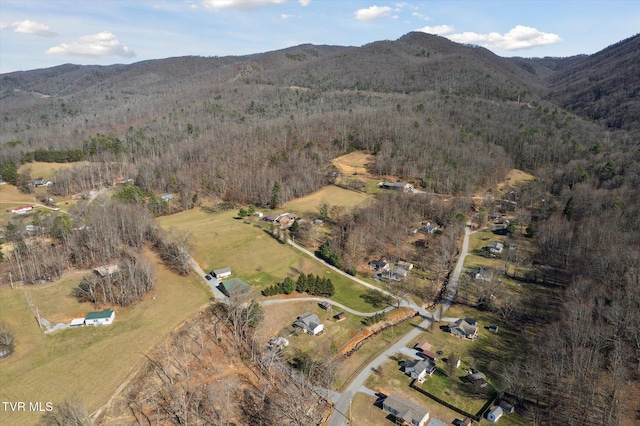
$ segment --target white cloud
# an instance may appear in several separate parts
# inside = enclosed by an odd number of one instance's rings
[[[416,31],[445,36],[454,32],[454,27],[447,25],[438,25],[436,26],[426,26],[422,28],[416,30]]]
[[[311,0],[299,0],[299,4],[303,6],[308,6],[311,2]]]
[[[19,33],[38,36],[43,37],[55,37],[58,35],[47,26],[43,24],[33,21],[27,20],[23,20],[25,21],[16,22],[11,25],[15,27],[14,32]]]
[[[430,19],[428,16],[418,12],[414,12],[413,11],[412,16],[417,17],[417,18],[425,21],[429,21]]]
[[[277,4],[281,4],[287,1],[285,0],[201,0],[205,8],[217,10],[221,9],[236,8],[247,8],[265,5]]]
[[[361,9],[355,12],[355,18],[358,20],[371,20],[388,16],[388,15],[391,10],[391,8],[387,6],[380,7],[375,5],[365,9]]]
[[[8,24],[0,23],[0,30],[7,28],[9,26]]]
[[[111,32],[99,32],[101,33],[81,37],[76,41],[68,43],[63,43],[57,46],[52,47],[45,52],[50,55],[67,56],[96,57],[116,56],[127,57],[133,57],[137,55],[125,45],[123,45]]]
[[[281,18],[285,20],[295,18],[301,18],[301,16],[297,15],[283,14],[282,13]]]
[[[535,28],[518,25],[503,35],[496,32],[485,34],[480,34],[472,32],[466,32],[447,36],[452,40],[461,43],[479,44],[485,47],[491,48],[493,47],[508,50],[528,49],[533,47],[558,43],[563,40],[556,34],[542,32]]]

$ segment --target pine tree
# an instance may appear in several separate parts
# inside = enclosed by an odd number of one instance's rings
[[[306,292],[308,288],[308,282],[306,274],[302,273],[300,273],[296,283],[296,291],[300,293]]]

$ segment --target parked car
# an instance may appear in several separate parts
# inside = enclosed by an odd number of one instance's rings
[[[211,276],[207,274],[206,276],[205,274],[205,279],[209,281],[213,278]]]

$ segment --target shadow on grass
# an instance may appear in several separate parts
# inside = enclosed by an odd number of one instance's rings
[[[381,308],[391,306],[393,301],[391,297],[375,290],[369,289],[365,294],[359,296],[363,299],[368,303],[375,308]]]

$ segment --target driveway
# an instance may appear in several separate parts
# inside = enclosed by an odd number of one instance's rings
[[[362,389],[366,380],[372,372],[387,361],[395,354],[399,352],[405,353],[406,346],[421,333],[429,327],[431,320],[425,319],[419,326],[411,330],[363,369],[349,385],[335,404],[334,411],[330,417],[327,426],[341,426],[349,424],[348,417],[348,409],[355,393]],[[460,276],[464,262],[464,260],[468,253],[470,230],[469,222],[467,223],[461,252],[455,267],[449,283],[447,295],[441,309],[439,309],[440,316],[448,310],[455,298],[457,291]],[[430,314],[424,317],[430,317]]]

